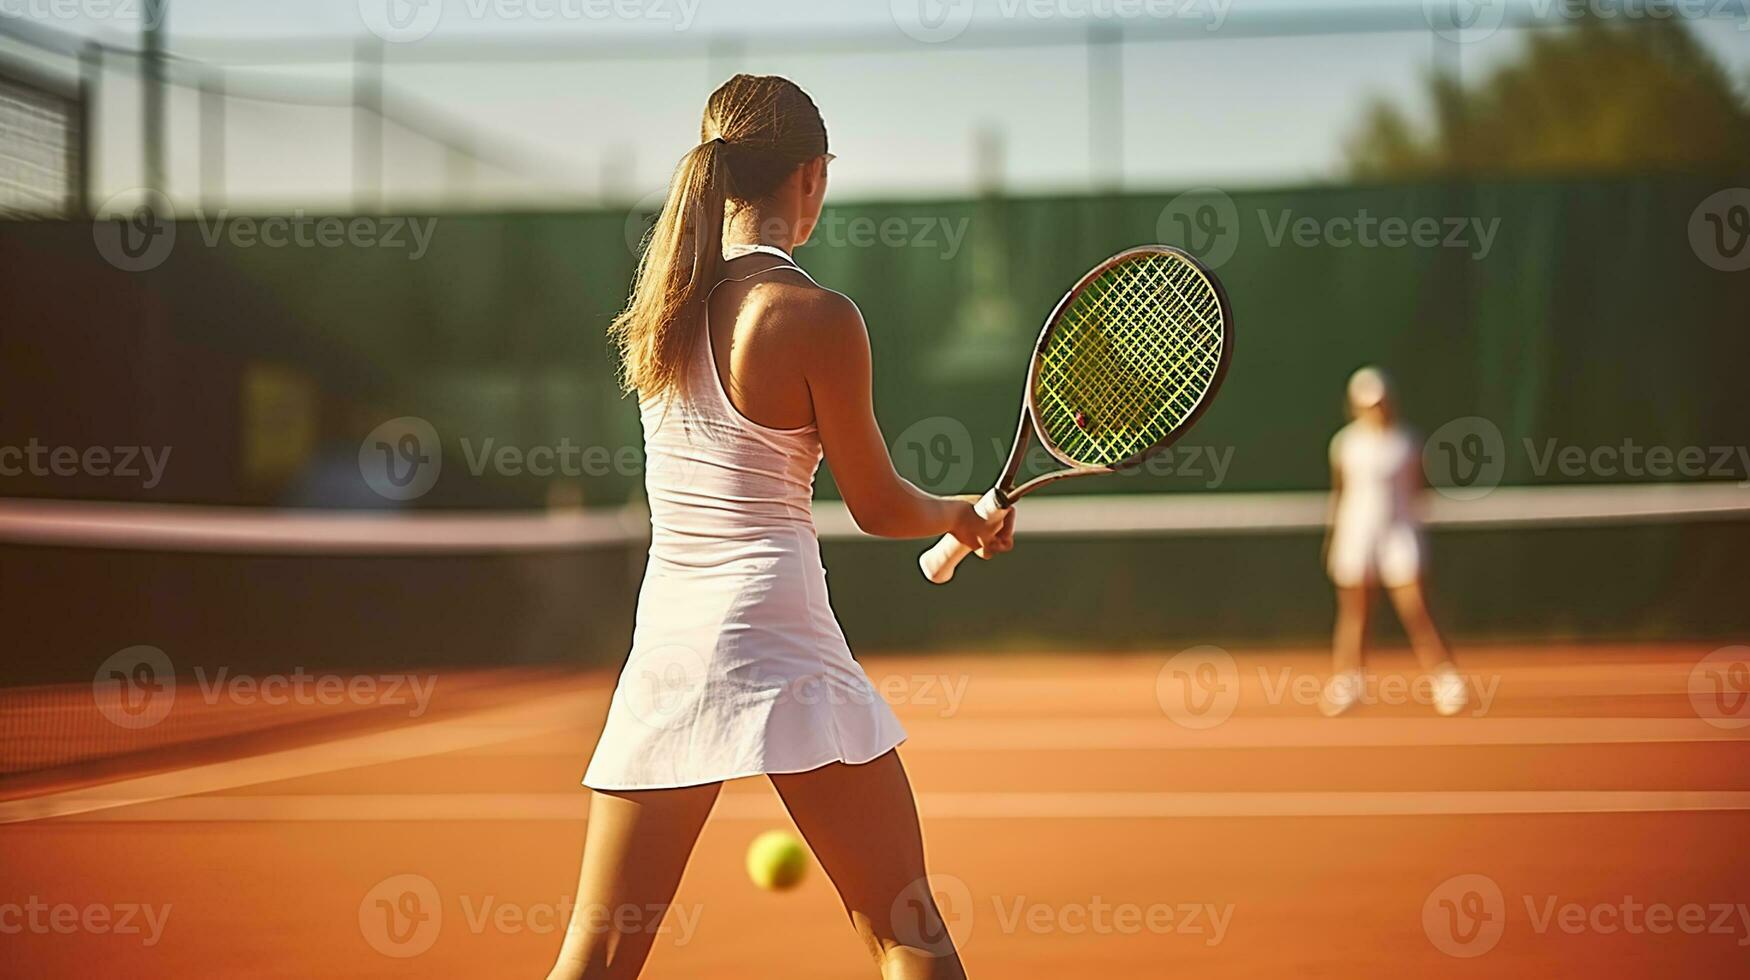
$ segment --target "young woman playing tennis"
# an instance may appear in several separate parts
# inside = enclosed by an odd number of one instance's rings
[[[1333,488],[1325,549],[1327,570],[1338,592],[1338,614],[1334,637],[1334,671],[1323,692],[1321,710],[1334,717],[1361,700],[1364,691],[1363,664],[1370,592],[1383,585],[1393,601],[1422,667],[1431,674],[1433,703],[1439,714],[1454,715],[1468,703],[1467,689],[1429,612],[1423,588],[1422,538],[1415,499],[1422,486],[1420,454],[1414,441],[1397,422],[1389,382],[1379,369],[1365,366],[1352,376],[1346,389],[1350,422],[1333,437],[1330,448]]]
[[[550,978],[636,977],[649,952],[657,924],[626,913],[670,904],[698,834],[725,780],[765,773],[839,892],[851,920],[885,979],[964,976],[927,885],[921,834],[911,789],[895,749],[905,733],[850,653],[831,609],[810,510],[812,483],[823,452],[850,512],[864,532],[903,539],[952,534],[985,557],[1012,548],[1013,510],[982,519],[967,500],[926,495],[896,474],[872,410],[870,338],[853,302],[818,285],[790,258],[819,220],[830,160],[824,123],[809,95],[783,78],[737,75],[709,96],[698,145],[686,152],[649,240],[628,307],[613,323],[627,386],[637,392],[645,439],[652,540],[630,652],[585,781],[593,793],[574,915]]]

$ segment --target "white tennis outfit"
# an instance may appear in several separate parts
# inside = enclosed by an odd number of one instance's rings
[[[1420,464],[1419,450],[1408,434],[1395,426],[1383,429],[1351,422],[1334,436],[1330,445],[1331,465],[1341,475],[1342,491],[1334,518],[1327,570],[1335,585],[1347,587],[1378,583],[1391,588],[1415,582],[1421,574],[1423,548],[1419,524],[1414,511],[1414,494],[1421,483],[1415,470]]]
[[[640,400],[653,540],[637,607],[634,639],[583,784],[599,790],[633,790],[690,786],[757,774],[802,772],[835,762],[864,763],[883,755],[905,739],[905,731],[851,654],[831,608],[811,512],[813,479],[823,454],[816,426],[777,430],[745,419],[723,390],[707,328],[687,368],[685,390],[670,400]],[[723,252],[727,260],[759,250],[794,262],[778,248],[732,246]]]

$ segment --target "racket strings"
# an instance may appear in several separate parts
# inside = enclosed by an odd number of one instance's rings
[[[1128,459],[1154,445],[1189,418],[1213,384],[1222,353],[1223,324],[1220,304],[1214,289],[1196,266],[1168,253],[1146,253],[1117,264],[1098,277],[1074,298],[1054,329],[1041,356],[1035,396],[1043,430],[1066,457],[1085,464],[1108,465]]]

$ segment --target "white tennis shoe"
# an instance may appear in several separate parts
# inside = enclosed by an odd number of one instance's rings
[[[1437,667],[1431,677],[1432,683],[1433,703],[1436,710],[1442,716],[1453,716],[1463,711],[1468,704],[1468,690],[1464,679],[1449,661]]]
[[[1364,691],[1364,679],[1361,671],[1356,669],[1335,673],[1325,684],[1319,703],[1319,709],[1326,717],[1335,717],[1346,711],[1361,699]]]

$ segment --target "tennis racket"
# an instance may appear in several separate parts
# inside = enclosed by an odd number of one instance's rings
[[[1232,355],[1233,331],[1229,301],[1217,277],[1188,253],[1167,245],[1146,245],[1123,251],[1092,268],[1058,303],[1042,329],[1029,367],[1018,429],[1011,453],[997,484],[976,503],[977,512],[988,519],[1038,488],[1065,478],[1110,473],[1133,467],[1177,440],[1201,416],[1225,376]],[[931,582],[945,584],[971,550],[949,533],[919,557],[920,568]],[[1046,451],[1069,468],[1046,473],[1015,486],[1031,436],[1036,432]]]

